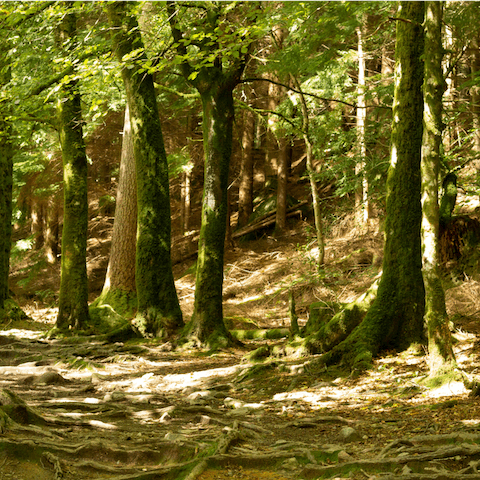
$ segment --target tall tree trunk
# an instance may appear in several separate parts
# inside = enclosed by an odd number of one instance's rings
[[[445,368],[454,366],[455,362],[445,303],[445,297],[439,270],[438,238],[439,232],[438,179],[440,161],[440,147],[442,139],[442,99],[445,87],[442,69],[442,50],[441,34],[443,11],[443,2],[427,1],[426,6],[425,35],[425,72],[424,93],[425,101],[422,158],[422,210],[423,214],[422,229],[423,264],[423,277],[425,288],[425,319],[428,335],[428,347],[429,355],[428,360],[430,375],[435,375]]]
[[[395,84],[393,115],[391,159],[387,182],[385,241],[383,271],[376,298],[361,324],[343,341],[321,358],[327,364],[340,361],[355,369],[368,368],[374,355],[384,348],[404,349],[414,343],[423,341],[423,321],[425,301],[422,273],[421,238],[421,181],[420,170],[422,138],[423,97],[422,93],[423,75],[423,34],[424,2],[400,2],[397,25]]]
[[[228,201],[228,186],[229,170],[232,148],[232,137],[234,114],[233,90],[238,83],[245,67],[245,59],[241,57],[226,67],[218,56],[212,66],[195,69],[188,62],[184,34],[179,27],[179,20],[175,2],[167,0],[167,6],[172,34],[177,46],[177,53],[185,59],[181,64],[182,75],[201,94],[203,113],[204,179],[200,235],[198,249],[194,311],[185,333],[188,338],[200,345],[210,348],[236,343],[226,328],[223,319],[223,267]],[[218,5],[211,10],[210,26],[218,28]],[[218,51],[213,47],[216,57]]]
[[[227,192],[229,167],[231,157],[234,110],[232,85],[216,85],[212,83],[206,91],[201,91],[203,110],[203,127],[205,162],[203,201],[197,265],[194,310],[190,325],[189,336],[197,338],[201,344],[211,344],[222,338],[230,341],[231,337],[223,322],[223,303],[222,299],[224,246],[226,228],[228,196]]]
[[[58,328],[63,329],[73,328],[79,329],[85,326],[89,321],[88,302],[88,283],[86,263],[87,230],[88,224],[87,177],[87,159],[83,136],[81,106],[81,100],[77,80],[72,80],[62,86],[58,103],[58,115],[63,164],[64,216],[63,222],[61,256],[61,279],[59,299],[59,310],[56,324]],[[71,11],[66,13],[59,28],[59,38],[62,44],[69,40],[74,41],[76,33],[76,15]],[[73,2],[66,2],[69,8],[73,8]]]
[[[56,194],[48,198],[47,204],[45,238],[45,253],[48,264],[56,264],[59,251],[59,218],[60,202]]]
[[[363,34],[362,27],[357,28],[358,44],[358,73],[357,96],[357,114],[356,118],[357,138],[357,160],[355,172],[357,177],[357,187],[355,193],[355,215],[357,224],[363,226],[367,225],[369,218],[369,210],[368,185],[366,173],[366,137],[365,139],[367,112],[365,105],[366,81],[366,63],[363,45]]]
[[[9,288],[8,286],[10,259],[12,223],[12,198],[13,176],[13,159],[14,149],[12,143],[12,127],[9,119],[11,115],[10,109],[7,102],[2,101],[0,104],[0,321],[3,319],[5,302],[9,295]],[[2,92],[11,80],[11,69],[10,71],[11,60],[9,54],[10,45],[6,42],[3,46],[0,52],[0,98],[5,99],[9,97]],[[2,24],[5,20],[3,17]],[[0,14],[3,16],[7,14]]]
[[[240,177],[238,213],[238,222],[237,227],[240,228],[246,226],[253,211],[253,176],[254,172],[253,149],[255,133],[255,120],[253,112],[249,110],[244,110],[243,119],[242,142],[242,149],[240,171]]]
[[[119,314],[131,313],[136,307],[136,293],[135,270],[137,218],[137,194],[134,144],[130,121],[129,109],[127,104],[125,114],[119,180],[117,191],[114,223],[111,248],[105,283],[101,294],[95,303],[111,305]]]
[[[2,320],[5,301],[9,295],[8,281],[9,275],[9,264],[11,241],[12,199],[13,173],[13,150],[11,134],[11,127],[8,121],[9,116],[5,105],[0,105],[0,233],[0,321]],[[5,78],[8,67],[6,55],[0,53],[0,89],[8,82],[9,78]]]
[[[473,150],[477,158],[475,159],[474,163],[476,170],[476,185],[480,196],[480,87],[478,84],[478,77],[480,70],[480,43],[479,39],[480,33],[477,33],[472,39],[472,45],[473,53],[471,59],[471,69],[472,81],[475,81],[475,84],[471,86],[470,93],[471,91],[471,108],[473,132],[474,139],[473,140]]]
[[[318,251],[317,258],[317,269],[320,270],[324,264],[325,256],[325,240],[323,230],[323,220],[321,210],[321,206],[319,193],[318,193],[316,173],[313,163],[313,146],[310,137],[310,126],[309,114],[307,104],[299,82],[294,76],[292,78],[297,90],[300,92],[300,98],[302,110],[302,131],[306,148],[306,167],[309,179],[313,210]]]
[[[122,75],[126,89],[134,141],[136,168],[138,213],[137,224],[136,275],[138,308],[135,323],[142,335],[162,337],[174,334],[184,325],[173,278],[171,258],[171,223],[169,190],[168,167],[152,75],[140,70],[140,62],[146,59],[137,21],[131,12],[130,2],[114,2],[107,5],[109,20],[113,28],[112,36],[115,53],[122,66]],[[136,51],[138,55],[126,66],[123,59]]]
[[[286,229],[287,195],[288,147],[288,142],[286,138],[284,129],[279,127],[279,123],[276,115],[270,115],[268,122],[269,128],[267,134],[267,168],[272,169],[277,181],[276,190],[276,210],[275,233],[280,234]],[[269,89],[268,106],[270,111],[275,111],[285,96],[285,88],[274,83],[269,83]],[[272,31],[273,51],[282,49],[284,41],[288,34],[288,30],[280,26],[275,26]],[[274,80],[279,80],[274,74]]]
[[[289,162],[289,148],[287,138],[283,134],[277,141],[279,148],[277,162],[277,193],[276,212],[275,233],[280,236],[285,231],[286,227],[287,197]]]

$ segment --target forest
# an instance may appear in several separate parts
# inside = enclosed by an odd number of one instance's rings
[[[480,9],[474,1],[377,2],[349,1],[41,1],[0,1],[0,353],[0,480],[174,480],[401,479],[405,480],[480,479],[479,351],[480,347]]]

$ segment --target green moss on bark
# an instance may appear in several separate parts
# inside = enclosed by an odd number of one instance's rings
[[[56,324],[59,329],[82,328],[88,323],[88,284],[86,264],[87,231],[88,223],[87,176],[87,160],[83,136],[80,94],[76,80],[72,80],[60,90],[58,105],[58,117],[63,164],[64,214],[62,236],[61,281],[59,299],[59,311]],[[75,35],[76,23],[75,15],[67,12],[60,27],[59,35],[62,40],[72,39]]]
[[[9,257],[10,259],[11,239],[12,201],[13,171],[13,151],[11,125],[8,119],[10,115],[9,103],[1,100],[0,105],[0,312],[3,311],[4,303],[8,296]],[[8,44],[4,44],[0,56],[0,88],[9,83],[11,77],[9,51]]]
[[[341,362],[353,370],[362,370],[369,367],[372,359],[381,349],[392,348],[402,351],[412,344],[424,341],[423,318],[425,306],[421,251],[421,189],[420,166],[422,141],[423,99],[422,91],[423,79],[423,32],[424,4],[420,2],[400,2],[399,16],[404,20],[397,21],[395,92],[393,116],[391,164],[388,173],[383,271],[376,298],[360,325],[345,339],[323,356],[322,362],[328,364]]]
[[[224,246],[227,217],[227,187],[232,144],[232,133],[234,113],[232,85],[221,83],[211,83],[209,89],[201,92],[203,108],[203,128],[205,159],[204,187],[202,209],[202,219],[199,242],[199,250],[197,263],[194,313],[186,331],[187,338],[193,338],[203,345],[221,344],[226,345],[236,343],[226,328],[223,319],[223,301],[222,297],[223,279]]]
[[[144,336],[170,336],[184,325],[173,278],[170,247],[171,230],[168,167],[152,76],[140,70],[141,61],[146,60],[138,24],[130,9],[128,2],[113,2],[108,5],[109,20],[113,28],[112,35],[116,56],[122,64],[122,75],[126,89],[133,135],[136,164],[137,196],[137,226],[136,281],[138,307],[135,325]],[[139,55],[131,59],[131,63],[125,66],[124,58],[131,56],[134,51]]]

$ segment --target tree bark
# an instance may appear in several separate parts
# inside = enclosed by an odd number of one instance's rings
[[[142,335],[162,337],[169,336],[177,332],[184,325],[173,278],[171,258],[171,223],[169,190],[168,167],[152,76],[145,72],[140,71],[140,64],[146,59],[137,21],[131,12],[129,2],[114,2],[107,5],[109,20],[113,28],[112,36],[115,53],[122,66],[122,75],[126,89],[134,141],[134,148],[136,163],[137,197],[138,207],[136,263],[136,283],[138,306],[135,323]],[[123,58],[137,51],[137,56],[126,66]]]
[[[204,52],[217,57],[211,66],[201,66],[196,69],[187,61],[188,54],[185,44],[185,35],[180,29],[178,12],[175,2],[168,1],[167,6],[172,34],[177,46],[177,53],[184,59],[180,66],[183,75],[188,83],[198,90],[202,99],[203,115],[204,173],[204,183],[200,232],[196,276],[194,311],[185,333],[186,337],[199,345],[214,348],[233,344],[235,341],[226,328],[223,319],[223,267],[228,201],[228,180],[231,155],[234,113],[233,90],[238,83],[245,67],[245,59],[242,55],[224,65],[215,45],[204,47]],[[218,32],[221,9],[214,5],[207,16],[211,19],[204,28]]]
[[[423,74],[423,34],[424,2],[400,2],[397,25],[395,87],[393,115],[391,159],[387,182],[385,241],[383,271],[376,298],[361,324],[343,341],[322,357],[324,363],[342,362],[353,369],[360,370],[370,367],[372,358],[383,348],[404,349],[415,343],[424,341],[423,332],[423,318],[425,305],[420,237],[422,216],[421,207],[421,185],[420,168],[422,137],[423,98],[422,94]]]
[[[191,321],[189,335],[198,339],[201,344],[209,344],[222,337],[230,340],[230,335],[223,322],[223,302],[222,298],[224,245],[226,228],[228,196],[227,192],[229,168],[231,154],[234,111],[232,85],[213,85],[205,91],[201,91],[203,110],[203,127],[205,158],[205,167],[201,225],[197,265],[194,310]]]
[[[446,87],[443,76],[442,67],[442,49],[441,32],[443,12],[443,2],[428,1],[426,5],[425,36],[425,70],[424,93],[425,102],[423,143],[422,152],[422,206],[423,218],[422,223],[423,277],[425,288],[425,322],[428,334],[428,349],[429,353],[428,362],[431,377],[435,375],[446,368],[455,366],[455,360],[445,303],[445,296],[439,270],[438,240],[439,234],[438,178],[440,163],[440,150],[443,126],[442,121],[442,98]]]
[[[136,293],[135,270],[137,218],[137,197],[136,174],[133,138],[128,105],[125,112],[119,180],[116,199],[115,216],[112,237],[112,243],[106,277],[102,293],[95,303],[111,305],[120,315],[131,313],[136,307]]]
[[[54,264],[57,262],[59,250],[59,219],[60,201],[57,197],[57,194],[55,194],[49,198],[47,202],[45,238],[45,253],[48,264]]]
[[[355,211],[356,223],[362,226],[366,226],[369,220],[368,187],[366,172],[366,127],[367,111],[365,105],[366,81],[366,64],[363,43],[363,32],[362,27],[357,28],[358,46],[358,73],[357,96],[357,114],[356,118],[357,138],[357,152],[358,158],[355,171],[358,184],[355,193]]]
[[[58,103],[58,115],[63,164],[64,214],[62,236],[61,259],[61,280],[59,298],[59,309],[56,325],[59,329],[80,329],[87,325],[89,320],[88,303],[88,283],[86,263],[87,230],[88,224],[87,175],[87,159],[83,136],[81,106],[81,100],[77,80],[72,80],[62,86]],[[63,43],[69,40],[74,40],[76,31],[76,15],[70,11],[65,14],[59,29],[59,40]],[[71,9],[73,2],[66,2]]]
[[[472,37],[472,47],[473,53],[471,59],[471,71],[472,79],[476,83],[470,88],[471,96],[471,108],[473,132],[474,137],[473,140],[473,151],[477,157],[480,157],[480,87],[477,82],[476,76],[480,70],[480,40],[479,42],[480,33],[478,33]],[[476,170],[476,185],[480,193],[480,158],[476,158],[474,163]]]
[[[8,281],[9,275],[9,264],[11,241],[12,201],[13,171],[13,150],[11,134],[11,126],[8,121],[8,112],[4,103],[0,107],[0,232],[0,320],[2,320],[5,301],[9,295]],[[8,65],[6,56],[2,53],[0,56],[0,87],[4,86],[9,80],[7,73]]]
[[[324,264],[325,256],[325,241],[323,229],[323,220],[321,212],[321,208],[320,197],[317,186],[316,172],[313,165],[313,146],[310,137],[310,126],[309,114],[307,104],[299,83],[297,79],[292,77],[297,89],[300,93],[300,100],[302,111],[303,120],[302,131],[305,143],[306,151],[306,167],[309,179],[311,195],[312,195],[312,203],[314,214],[314,218],[318,252],[317,257],[317,269],[320,270]]]
[[[288,180],[289,160],[288,142],[286,137],[283,134],[277,141],[279,148],[277,163],[277,192],[276,213],[275,234],[280,235],[285,231],[286,227],[287,195]]]
[[[238,207],[238,222],[237,227],[241,228],[247,225],[251,214],[253,213],[253,176],[254,172],[253,151],[255,127],[255,120],[253,112],[245,109],[243,117],[242,146],[242,150],[240,170],[239,202]]]

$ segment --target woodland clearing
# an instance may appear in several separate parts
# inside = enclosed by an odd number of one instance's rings
[[[480,410],[478,397],[471,396],[462,383],[453,380],[435,388],[422,383],[428,372],[424,354],[413,350],[401,353],[386,352],[374,362],[374,369],[355,377],[332,367],[318,372],[309,356],[300,358],[286,347],[289,338],[243,340],[245,348],[213,353],[184,350],[153,340],[133,340],[111,344],[95,337],[48,339],[45,335],[55,321],[56,307],[34,302],[25,294],[17,299],[31,319],[6,324],[0,333],[0,403],[13,421],[1,418],[0,476],[1,480],[186,479],[190,480],[351,478],[356,479],[480,479]],[[312,276],[305,227],[300,224],[281,238],[267,237],[240,244],[226,256],[224,300],[226,317],[230,329],[285,332],[288,327],[288,290],[294,286],[300,326],[307,320],[308,306],[314,301],[349,302],[368,287],[380,270],[378,258],[382,243],[382,234],[361,234],[339,228],[328,241],[326,268],[321,278]],[[455,351],[460,368],[469,376],[478,374],[480,282],[470,278],[447,291],[447,308],[455,329]],[[194,279],[183,264],[176,265],[176,284],[186,319],[192,310]],[[277,347],[277,355],[251,361],[248,353],[262,346]],[[49,275],[37,275],[32,289],[49,291],[55,287],[45,283]]]

